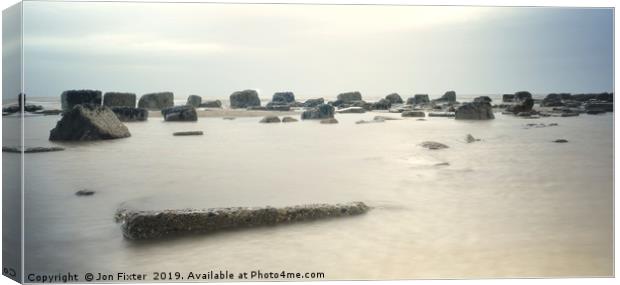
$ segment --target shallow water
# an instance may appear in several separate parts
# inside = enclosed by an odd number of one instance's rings
[[[498,277],[612,276],[613,114],[527,120],[497,114],[493,121],[458,121],[447,118],[408,119],[374,124],[354,124],[359,119],[372,119],[378,112],[362,114],[338,114],[339,125],[323,125],[313,121],[284,124],[258,124],[259,118],[239,118],[232,120],[201,118],[197,123],[166,123],[155,117],[147,122],[128,123],[131,138],[87,143],[62,143],[66,151],[25,155],[26,239],[26,272],[128,272],[229,270],[235,272],[256,270],[267,271],[325,272],[326,279],[378,279]],[[147,242],[126,241],[112,216],[119,206],[140,209],[201,208],[235,206],[278,206],[321,202],[332,203],[362,200],[375,209],[363,216],[274,227],[241,230]],[[59,116],[26,118],[26,146],[52,145],[46,138]],[[444,150],[427,150],[417,145],[428,140],[443,142],[451,147]],[[174,131],[203,130],[204,136],[172,137]],[[557,127],[524,129],[525,123],[559,123]],[[73,194],[84,187],[98,192],[93,197],[78,197]],[[468,132],[482,141],[470,144],[464,142]],[[558,144],[550,141],[564,137],[570,143]],[[3,124],[11,124],[11,117],[3,117]],[[3,159],[14,154],[3,153]],[[448,161],[448,166],[435,165]]]

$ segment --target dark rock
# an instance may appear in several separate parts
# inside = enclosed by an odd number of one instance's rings
[[[61,110],[56,109],[53,109],[49,110],[40,110],[36,112],[36,114],[49,115],[57,115],[62,114],[63,111]]]
[[[191,106],[195,107],[193,108],[199,108],[202,103],[202,99],[200,96],[196,95],[189,95],[187,99],[186,105]]]
[[[430,101],[428,94],[415,94],[414,97],[412,97],[408,98],[406,104],[409,105],[427,104],[431,102]]]
[[[380,100],[374,103],[372,103],[372,109],[379,110],[389,110],[392,104],[390,100],[384,99],[380,99]]]
[[[174,106],[174,94],[171,92],[161,92],[159,93],[151,93],[142,95],[138,102],[138,107],[143,108],[149,110],[160,110]]]
[[[112,107],[111,109],[116,115],[121,122],[144,121],[148,120],[148,110],[143,108],[123,107]]]
[[[203,131],[182,131],[180,132],[175,132],[174,131],[173,136],[199,136],[204,135]]]
[[[563,93],[555,94],[557,93],[552,93],[550,94],[549,94],[542,100],[541,105],[543,107],[558,107],[563,106],[565,105],[563,101],[572,99],[571,95],[567,93]]]
[[[288,104],[293,102],[295,101],[295,97],[293,92],[275,92],[272,98],[272,102],[279,102]]]
[[[439,102],[456,102],[456,95],[455,91],[446,91],[444,95],[437,99],[436,99],[432,101]]]
[[[267,116],[262,119],[261,119],[260,123],[279,123],[282,121],[276,116]]]
[[[589,94],[576,94],[571,96],[571,99],[581,102],[595,101],[612,102],[613,102],[613,93],[609,93],[605,92],[606,93],[602,93],[594,94],[595,93]]]
[[[13,106],[4,107],[3,109],[3,113],[11,114],[15,113],[20,112],[21,108],[22,107],[15,105],[11,105]]]
[[[329,118],[327,119],[323,119],[319,122],[322,124],[336,124],[339,122],[334,118]]]
[[[345,108],[337,110],[336,112],[339,113],[365,113],[366,111],[367,110],[361,107],[348,107],[350,108]]]
[[[136,108],[136,94],[132,93],[114,92],[106,92],[103,97],[103,105],[110,107],[127,107]]]
[[[527,99],[532,99],[532,95],[530,92],[526,91],[519,91],[514,94],[514,101],[521,102],[519,101],[523,101]]]
[[[95,191],[86,189],[84,189],[77,191],[75,194],[75,195],[80,196],[91,196],[95,194]]]
[[[430,141],[427,141],[423,142],[419,145],[421,146],[428,149],[435,150],[449,148],[447,145],[437,142]]]
[[[585,104],[585,110],[591,111],[593,110],[609,112],[613,112],[614,110],[614,108],[613,103],[599,102],[591,102],[593,103],[589,103]]]
[[[98,90],[70,90],[64,91],[61,95],[61,102],[62,110],[66,112],[72,110],[74,106],[79,105],[87,105],[100,106],[102,103],[102,92]]]
[[[11,105],[13,106],[4,107],[2,111],[5,113],[11,114],[16,113],[21,111],[21,107],[17,105]],[[39,111],[43,109],[43,107],[39,105],[25,105],[24,107],[24,111],[27,112],[35,112]]]
[[[309,99],[304,102],[303,106],[309,108],[313,108],[325,103],[323,98],[319,98],[317,99]]]
[[[236,228],[248,228],[260,226],[268,226],[339,217],[359,215],[366,213],[371,208],[362,202],[354,202],[343,204],[314,204],[280,208],[266,207],[254,207],[250,208],[240,207],[232,207],[201,210],[192,209],[180,210],[146,211],[133,211],[120,208],[115,215],[115,220],[122,223],[121,227],[124,238],[138,240],[159,238],[168,235],[194,232],[201,233],[207,233]]]
[[[421,111],[405,111],[400,115],[403,117],[426,117],[425,112]]]
[[[492,101],[492,99],[490,97],[486,96],[482,96],[474,98],[474,102],[489,103],[493,102]]]
[[[222,104],[220,100],[212,100],[210,101],[208,100],[201,103],[199,107],[212,108],[222,108]]]
[[[603,114],[607,112],[603,110],[598,109],[600,110],[587,110],[586,113],[592,115],[594,115]]]
[[[575,112],[564,112],[560,114],[560,117],[568,117],[579,116],[579,113]]]
[[[294,122],[298,122],[298,120],[294,118],[287,116],[288,117],[283,117],[282,122],[285,123]]]
[[[400,95],[396,93],[393,93],[388,95],[384,98],[389,101],[390,101],[391,104],[402,104],[403,102],[403,101]]]
[[[161,110],[161,113],[165,121],[197,121],[197,114],[196,109],[192,106],[177,106],[173,107],[166,108]]]
[[[244,90],[242,91],[236,91],[230,95],[230,102],[231,108],[246,108],[256,106],[260,106],[261,104],[257,91],[253,90]]]
[[[24,106],[24,111],[27,112],[34,112],[39,111],[43,109],[43,107],[39,105],[35,105],[29,104]]]
[[[23,150],[24,153],[31,153],[48,152],[61,151],[65,150],[64,148],[60,147],[28,147]],[[18,147],[13,147],[3,146],[2,149],[3,152],[17,153],[21,153],[22,149]]]
[[[493,110],[490,103],[482,102],[472,102],[470,103],[466,103],[457,108],[455,114],[455,119],[462,120],[485,120],[494,119]]]
[[[552,142],[559,143],[566,143],[569,141],[565,139],[557,139]]]
[[[56,141],[85,141],[124,138],[130,136],[129,130],[118,118],[110,108],[104,106],[80,105],[76,105],[73,109],[65,113],[57,123],[56,127],[50,131],[50,135],[49,140]]]
[[[356,91],[352,92],[350,92],[342,93],[337,96],[337,99],[344,102],[345,103],[349,103],[353,101],[358,101],[362,100],[362,96],[360,92]]]
[[[513,94],[503,94],[502,97],[502,102],[513,102],[515,98],[515,95]]]
[[[518,102],[513,105],[510,106],[505,110],[514,114],[523,113],[527,113],[531,112],[533,107],[534,103],[533,99],[529,98],[525,98],[527,99],[516,101]]]
[[[326,104],[321,104],[321,105],[305,111],[302,113],[301,118],[302,120],[309,119],[320,119],[333,118],[334,116],[335,109],[333,106]]]

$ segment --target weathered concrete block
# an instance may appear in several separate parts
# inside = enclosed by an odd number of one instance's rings
[[[282,224],[337,217],[358,215],[366,213],[370,208],[362,202],[352,202],[344,204],[311,204],[280,208],[268,207],[249,208],[245,207],[219,208],[199,210],[136,211],[121,209],[115,214],[116,221],[122,223],[121,228],[125,238],[134,240],[158,238],[168,235],[194,232],[209,233],[220,230]]]

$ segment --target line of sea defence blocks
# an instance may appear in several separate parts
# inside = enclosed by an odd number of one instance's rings
[[[121,122],[125,122],[146,121],[148,118],[148,110],[143,108],[123,107],[111,107],[112,110],[116,115]]]
[[[136,93],[116,92],[106,92],[103,97],[103,105],[110,107],[127,107],[136,108]]]
[[[135,240],[154,239],[174,234],[193,233],[209,233],[228,229],[285,224],[304,221],[309,221],[329,218],[360,215],[365,213],[371,208],[362,202],[351,202],[342,204],[310,204],[279,208],[269,207],[262,207],[250,208],[246,207],[218,208],[202,210],[182,210],[142,211],[120,210],[116,213],[116,221],[122,223],[121,228],[125,238]]]
[[[174,104],[174,94],[171,92],[162,92],[158,93],[151,93],[142,95],[138,102],[138,108],[144,108],[148,110],[161,110],[165,108],[172,107]]]
[[[61,107],[64,112],[72,110],[74,106],[79,105],[86,105],[101,106],[102,102],[102,92],[98,90],[66,90],[61,95]]]

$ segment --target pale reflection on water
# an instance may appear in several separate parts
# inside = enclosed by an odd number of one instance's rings
[[[309,121],[286,124],[258,124],[259,118],[240,118],[231,121],[218,118],[202,118],[198,123],[166,123],[154,118],[147,122],[127,124],[132,134],[131,138],[103,142],[63,144],[67,151],[26,155],[26,180],[26,272],[128,272],[229,270],[234,272],[255,270],[270,271],[324,271],[328,279],[374,279],[568,276],[611,276],[612,270],[613,114],[528,120],[498,115],[496,120],[484,122],[467,122],[444,118],[410,119],[376,124],[356,125],[354,121],[371,118],[377,113],[336,115],[341,124],[324,125]],[[374,207],[366,216],[227,232],[139,243],[123,240],[119,226],[113,222],[113,212],[120,206],[142,209],[195,208],[238,206],[287,205],[320,202],[344,202],[360,200]],[[58,116],[26,118],[26,145],[49,145],[47,137]],[[427,139],[448,144],[450,149],[432,151],[416,146]],[[172,131],[202,130],[206,135],[193,137],[172,137]],[[557,122],[560,126],[535,129],[523,129],[523,124]],[[96,190],[93,197],[78,197],[73,194],[83,188]],[[464,143],[468,132],[483,140],[472,144]],[[558,138],[570,140],[565,144],[551,143]]]

